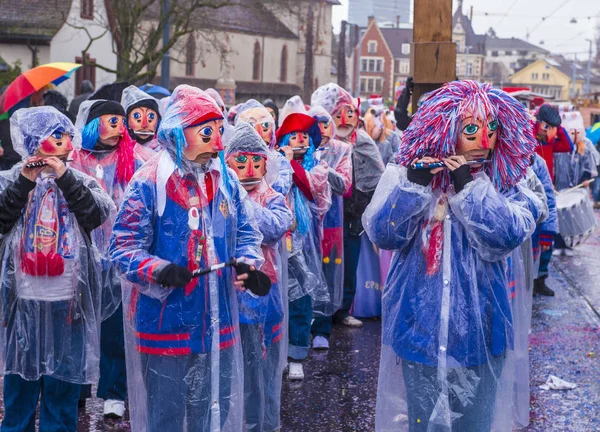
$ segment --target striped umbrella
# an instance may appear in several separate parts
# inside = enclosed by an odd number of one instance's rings
[[[44,87],[49,84],[57,85],[69,78],[74,71],[81,66],[80,64],[64,62],[56,62],[38,66],[22,73],[11,83],[0,97],[0,113],[4,113],[1,117],[5,117],[6,113],[20,102]]]

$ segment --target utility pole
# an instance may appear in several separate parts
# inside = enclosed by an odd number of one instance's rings
[[[344,19],[341,24],[341,29],[338,46],[337,77],[338,85],[343,88],[346,88],[346,83],[347,79],[346,74],[346,56],[345,52],[346,46],[346,37],[347,23]]]
[[[456,76],[456,44],[452,42],[452,0],[414,0],[413,48],[411,54],[412,75],[414,80],[414,88],[412,96],[412,113],[416,112],[418,100],[423,94],[438,88],[446,82],[453,81]]]
[[[362,39],[360,35],[360,29],[358,25],[355,25],[355,32],[356,50],[355,55],[356,59],[356,66],[357,64],[356,71],[355,83],[354,96],[356,97],[360,97],[360,87],[361,51],[361,41]]]
[[[586,94],[589,96],[591,93],[591,85],[590,81],[591,75],[591,71],[592,51],[592,40],[590,39],[586,39],[587,42],[589,42],[589,54],[587,66],[586,83]]]
[[[576,55],[574,55],[574,60],[572,64],[572,79],[571,94],[571,98],[572,100],[575,99],[575,95],[576,77],[576,67],[577,69],[576,61],[577,63]]]
[[[170,58],[168,50],[164,52],[161,67],[161,86],[169,90],[170,88]],[[162,12],[165,20],[165,24],[163,30],[163,47],[169,44],[170,36],[170,11],[171,7],[170,4],[171,0],[164,0]]]
[[[465,59],[465,78],[468,79],[469,79],[470,74],[469,71],[469,53],[472,46],[467,45],[466,47],[465,45],[465,54],[466,52]]]

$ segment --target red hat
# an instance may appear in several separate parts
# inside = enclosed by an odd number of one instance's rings
[[[207,93],[196,88],[186,85],[180,85],[174,91],[166,114],[163,123],[169,123],[171,117],[179,123],[181,128],[185,128],[199,125],[210,121],[223,119],[223,114],[217,104]]]
[[[278,143],[286,134],[297,132],[302,132],[307,133],[312,132],[313,128],[318,121],[306,113],[293,113],[284,118],[283,123],[276,132],[276,139]],[[314,145],[318,147],[319,142],[315,142]]]

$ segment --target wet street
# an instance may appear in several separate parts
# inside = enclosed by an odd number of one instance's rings
[[[534,297],[532,328],[530,339],[532,404],[531,421],[527,431],[563,431],[584,432],[600,430],[600,232],[577,249],[574,257],[553,257],[549,286],[557,292],[554,298]],[[329,352],[312,352],[305,366],[306,379],[302,382],[291,382],[284,378],[282,409],[282,432],[302,432],[373,431],[380,343],[380,320],[366,320],[363,329],[351,329],[338,326],[334,328]],[[91,399],[80,416],[79,431],[130,431],[128,421],[119,422],[102,419],[102,400]],[[577,389],[565,391],[543,390],[539,388],[550,374],[576,384]]]

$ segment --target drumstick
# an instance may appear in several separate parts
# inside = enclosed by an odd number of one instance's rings
[[[587,187],[595,180],[593,179],[589,179],[591,180],[587,180],[578,185],[568,189],[559,191],[556,193],[559,194],[569,192],[580,188]]]

